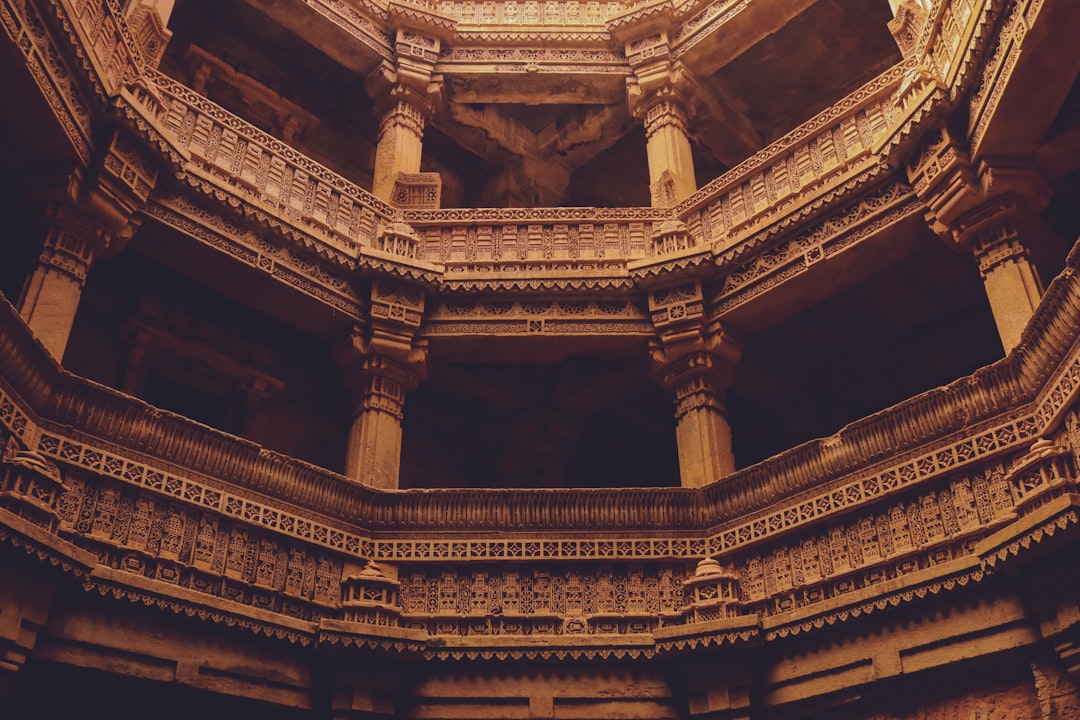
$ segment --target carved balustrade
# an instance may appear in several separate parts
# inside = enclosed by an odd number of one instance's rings
[[[203,181],[211,193],[222,189],[251,206],[245,212],[263,220],[279,219],[339,250],[354,250],[362,245],[372,245],[377,221],[393,217],[393,209],[361,188],[223,109],[178,82],[159,73],[153,73],[152,77],[162,101],[160,125],[177,147],[188,152],[191,159],[183,165],[193,184]]]
[[[648,208],[538,208],[534,209],[500,209],[405,211],[402,218],[415,228],[421,239],[421,259],[442,264],[445,282],[449,284],[484,277],[512,282],[516,279],[526,281],[541,276],[575,277],[584,282],[616,279],[627,286],[626,262],[653,255],[652,228],[667,216],[667,211]]]
[[[140,46],[130,31],[120,3],[115,0],[60,0],[59,4],[64,9],[93,69],[93,75],[106,95],[113,96],[145,71],[144,60]]]
[[[1074,410],[1080,386],[1080,287],[1074,254],[1068,271],[1053,284],[1016,353],[992,366],[700,489],[556,490],[454,490],[386,493],[350,484],[342,478],[204,427],[66,374],[41,352],[8,304],[0,318],[0,341],[10,362],[0,383],[0,427],[3,431],[5,534],[17,531],[6,518],[22,514],[38,528],[57,527],[58,540],[84,548],[115,570],[97,572],[91,584],[120,596],[136,597],[145,578],[182,589],[224,598],[238,604],[310,622],[342,621],[334,636],[341,642],[364,618],[409,635],[420,646],[428,635],[493,636],[510,646],[524,634],[605,636],[647,654],[673,649],[703,622],[730,642],[784,637],[829,622],[976,582],[1031,543],[1080,523],[1075,463],[1080,444],[1080,418]],[[396,570],[395,577],[365,568],[370,560]],[[37,491],[27,471],[48,481]],[[707,556],[720,565],[693,570]]]
[[[674,208],[675,216],[687,224],[693,235],[721,250],[728,249],[753,232],[787,217],[797,217],[810,205],[861,173],[875,168],[880,163],[875,151],[877,143],[891,131],[894,123],[894,97],[907,68],[902,64],[890,69],[844,99],[705,186]]]

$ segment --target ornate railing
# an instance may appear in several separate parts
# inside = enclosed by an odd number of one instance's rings
[[[715,244],[719,250],[727,249],[749,234],[820,199],[822,195],[860,171],[879,162],[874,152],[875,142],[889,133],[894,121],[894,97],[908,68],[908,64],[900,64],[887,71],[842,100],[706,185],[675,207],[675,215],[689,226],[693,234],[707,244]]]
[[[1073,411],[1080,386],[1080,287],[1074,254],[1065,273],[1053,283],[1016,353],[991,367],[734,475],[706,489],[374,491],[67,374],[50,361],[6,302],[0,315],[0,346],[7,361],[0,383],[0,426],[5,462],[0,478],[0,504],[30,518],[119,571],[95,575],[90,584],[121,588],[125,577],[142,577],[190,589],[287,617],[316,621],[329,617],[408,629],[426,635],[499,633],[509,645],[521,634],[601,634],[666,638],[641,650],[652,654],[702,621],[724,621],[709,632],[743,642],[758,632],[744,615],[779,616],[765,635],[777,637],[809,629],[824,615],[843,613],[852,602],[866,612],[928,592],[979,581],[992,564],[1007,560],[1012,551],[982,542],[1020,517],[1019,530],[1075,524],[1075,456],[1080,443],[1080,420]],[[356,571],[366,558],[401,566],[399,580]],[[375,591],[363,583],[400,589],[400,598],[367,605],[358,599]],[[691,572],[692,563],[711,555],[721,564]],[[62,493],[51,501],[47,485],[63,482]]]
[[[405,211],[402,218],[415,228],[423,240],[423,258],[446,265],[448,273],[498,264],[526,262],[534,264],[571,261],[575,266],[584,263],[622,261],[644,257],[651,252],[652,226],[670,215],[665,209],[640,208],[557,208]]]
[[[203,180],[215,188],[224,188],[252,205],[250,212],[284,220],[338,249],[355,251],[360,245],[371,245],[377,222],[392,217],[395,210],[358,186],[308,158],[287,145],[220,107],[171,78],[156,72],[151,77],[163,100],[158,123],[178,146],[191,154],[183,169],[195,180]]]

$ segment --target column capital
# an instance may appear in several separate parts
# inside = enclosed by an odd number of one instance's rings
[[[375,112],[384,116],[402,102],[406,102],[419,112],[424,123],[444,105],[444,87],[441,74],[433,73],[446,32],[439,32],[439,24],[424,24],[411,15],[393,15],[400,24],[396,27],[393,59],[384,61],[371,72],[365,80],[369,94],[375,99]],[[391,9],[409,7],[420,13],[419,9],[391,2]]]
[[[339,367],[346,373],[346,380],[359,397],[370,391],[383,392],[371,386],[370,378],[379,378],[400,388],[400,396],[414,388],[426,378],[428,353],[426,341],[415,337],[423,314],[424,302],[423,291],[413,286],[376,278],[372,283],[368,316],[364,324],[354,327],[348,337],[335,349],[335,358]]]
[[[915,191],[927,207],[927,221],[933,231],[951,244],[972,251],[975,237],[984,225],[1001,217],[1036,214],[1047,206],[1053,191],[1030,162],[1022,158],[983,157],[973,162],[965,142],[945,127],[931,134],[918,154],[908,162],[907,173]]]

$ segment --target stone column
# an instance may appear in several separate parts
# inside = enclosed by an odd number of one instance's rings
[[[1043,294],[1043,287],[1026,248],[1021,242],[1015,223],[1008,219],[992,222],[973,237],[972,246],[997,328],[1006,352],[1016,347]]]
[[[74,208],[52,206],[48,212],[50,224],[42,251],[24,287],[19,303],[20,313],[36,336],[59,362],[63,357],[81,297],[81,293],[94,258],[96,248],[108,243],[104,238],[106,231],[101,225]]]
[[[975,257],[1004,350],[1008,353],[1016,346],[1044,291],[1035,268],[1023,238],[1045,231],[1037,213],[1049,202],[1050,191],[1045,182],[1029,167],[1014,159],[975,163],[970,160],[965,145],[946,129],[931,136],[920,154],[908,164],[908,175],[916,192],[927,206],[926,217],[931,228],[951,245]]]
[[[613,38],[624,43],[626,55],[633,74],[627,81],[627,98],[630,111],[645,126],[647,141],[647,154],[650,176],[650,190],[653,206],[670,206],[690,195],[697,189],[691,146],[687,128],[689,110],[687,98],[692,96],[695,80],[687,67],[672,59],[667,20],[636,12],[636,8],[608,22]]]
[[[648,160],[650,177],[650,194],[653,206],[670,206],[691,195],[697,188],[691,146],[687,130],[687,117],[682,102],[672,99],[662,99],[655,102],[643,113],[642,120],[646,131]]]
[[[431,9],[422,10],[413,5],[405,6],[392,1],[389,6],[388,22],[396,25],[393,62],[386,61],[367,78],[368,93],[375,99],[376,111],[382,116],[373,174],[373,195],[387,202],[393,202],[398,175],[417,175],[421,170],[423,132],[427,122],[442,103],[442,77],[433,73],[443,38],[453,31],[454,21]],[[429,182],[436,182],[436,178],[429,178]]]
[[[731,431],[727,418],[725,395],[733,380],[733,367],[727,360],[705,350],[690,353],[665,365],[661,373],[661,383],[673,394],[675,405],[676,435],[679,457],[681,482],[684,487],[700,487],[716,481],[736,471],[731,444]]]
[[[135,212],[147,199],[156,182],[157,170],[153,157],[122,131],[116,130],[109,136],[94,163],[87,169],[78,169],[50,187],[46,193],[48,229],[42,251],[20,297],[18,309],[33,331],[58,361],[63,357],[89,269],[97,257],[118,252],[132,236],[139,223]]]
[[[717,322],[707,322],[701,281],[689,278],[677,284],[652,289],[649,293],[649,306],[657,337],[652,353],[655,379],[672,394],[675,406],[676,436],[679,456],[681,484],[685,487],[700,487],[714,482],[734,472],[735,466],[725,400],[727,391],[734,379],[734,367],[741,354],[742,344]]]
[[[399,174],[414,174],[420,172],[422,155],[422,140],[427,114],[413,101],[398,99],[384,115],[380,125],[379,141],[376,150],[373,184],[373,195],[387,202],[391,201],[395,183]]]
[[[427,356],[425,343],[415,337],[423,313],[424,301],[423,291],[415,287],[380,279],[373,281],[368,325],[355,331],[338,354],[338,360],[344,371],[346,382],[354,397],[354,415],[348,438],[346,476],[360,483],[384,489],[396,489],[399,482],[403,411],[406,394],[425,378]]]
[[[416,385],[418,379],[411,370],[382,355],[370,354],[361,361],[355,380],[355,412],[349,434],[345,475],[363,484],[384,489],[398,488],[401,450],[403,409],[406,393]]]

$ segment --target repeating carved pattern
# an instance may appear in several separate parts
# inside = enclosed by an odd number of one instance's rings
[[[1012,4],[983,65],[969,104],[970,110],[968,133],[969,145],[976,153],[989,126],[1021,51],[1027,30],[1033,23],[1043,4],[1042,0],[1030,0]]]
[[[646,336],[652,336],[652,327],[646,315],[629,300],[594,301],[538,301],[538,302],[510,301],[440,302],[426,317],[422,332],[426,336],[449,335],[472,335],[480,333],[517,334],[548,333],[553,334],[632,334]]]
[[[84,97],[78,87],[72,72],[47,29],[38,9],[28,0],[4,0],[0,5],[0,21],[6,34],[24,56],[27,68],[75,151],[83,163],[89,163],[92,155],[92,113],[89,99]]]
[[[367,537],[319,522],[303,515],[249,499],[190,478],[184,478],[154,467],[42,431],[38,440],[37,451],[50,458],[94,472],[168,497],[179,503],[215,512],[227,517],[242,520],[278,534],[287,535],[343,552],[370,555],[372,551],[371,541]]]
[[[67,490],[58,503],[60,534],[96,553],[101,564],[273,612],[310,620],[335,611],[340,595],[342,562],[338,557],[306,543],[288,540],[275,533],[260,531],[244,520],[231,520],[207,507],[196,509],[186,503],[177,503],[154,493],[138,491],[114,481],[101,481],[70,472],[64,479]]]
[[[716,318],[772,288],[804,272],[819,261],[830,258],[882,229],[904,218],[920,215],[925,209],[909,188],[901,184],[893,184],[868,196],[786,241],[761,250],[740,267],[738,263],[742,252],[748,252],[751,246],[764,244],[767,234],[758,242],[757,237],[719,256],[717,264],[734,268],[725,277],[713,304],[710,316]]]
[[[345,276],[332,271],[333,266],[328,267],[280,244],[272,242],[265,236],[231,222],[193,202],[185,196],[160,194],[142,210],[145,214],[231,256],[251,267],[256,268],[277,280],[318,299],[358,319],[362,316],[362,303]],[[337,267],[355,266],[351,259],[334,252]]]
[[[430,635],[501,635],[646,633],[660,626],[662,617],[674,618],[680,615],[684,604],[683,589],[685,570],[680,566],[628,566],[614,571],[574,566],[555,570],[512,567],[473,567],[463,573],[441,568],[413,568],[401,578],[401,603],[404,627],[426,630]]]

